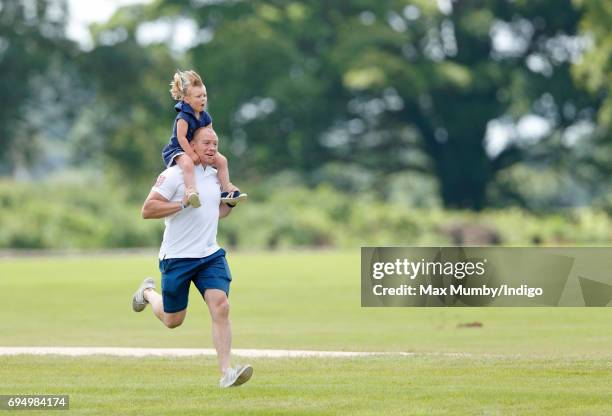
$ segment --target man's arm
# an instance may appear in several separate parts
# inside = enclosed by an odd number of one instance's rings
[[[219,210],[219,217],[220,219],[226,217],[231,213],[232,209],[225,203],[220,203]]]
[[[151,191],[144,202],[141,212],[144,219],[156,219],[163,218],[181,211],[186,203],[186,195],[183,199],[183,203],[179,202],[171,202],[155,191]]]

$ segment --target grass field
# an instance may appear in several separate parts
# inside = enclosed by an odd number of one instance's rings
[[[238,253],[228,256],[234,279],[231,295],[234,348],[254,348],[417,352],[415,356],[342,359],[256,359],[254,380],[240,389],[221,391],[216,388],[217,377],[214,359],[201,357],[173,359],[147,358],[145,366],[139,359],[108,357],[0,357],[0,393],[62,393],[71,395],[71,414],[143,414],[138,406],[143,405],[148,414],[477,414],[489,415],[524,414],[612,414],[612,308],[360,308],[359,252]],[[186,324],[174,330],[164,329],[148,310],[138,315],[130,311],[131,294],[146,274],[160,279],[154,254],[147,256],[60,257],[0,259],[0,346],[82,346],[211,347],[209,317],[198,293],[192,290]],[[476,321],[483,327],[465,328],[459,325]],[[469,353],[464,356],[435,355],[448,352]]]
[[[26,357],[3,358],[5,364],[0,372],[2,392],[14,393],[28,391],[70,394],[70,414],[139,415],[184,415],[219,414],[234,415],[244,413],[264,415],[279,414],[302,415],[327,414],[373,415],[408,414],[431,415],[501,415],[546,414],[602,415],[609,414],[611,400],[609,369],[594,360],[577,360],[455,359],[436,357],[329,359],[261,359],[252,361],[255,371],[253,380],[239,389],[221,390],[216,387],[215,363],[213,358],[147,359],[145,364],[134,359],[99,357],[92,358]]]

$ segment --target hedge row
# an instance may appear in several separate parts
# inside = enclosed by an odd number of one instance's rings
[[[219,238],[221,244],[247,249],[280,248],[302,246],[331,247],[349,247],[390,245],[490,244],[522,245],[529,244],[563,245],[574,244],[606,244],[612,242],[612,222],[605,212],[584,209],[542,216],[515,209],[496,210],[477,213],[436,209],[419,209],[376,200],[368,195],[349,195],[340,193],[329,187],[322,187],[312,190],[301,187],[275,190],[265,195],[252,195],[251,200],[235,209],[233,214],[220,223]],[[130,202],[120,190],[103,184],[87,187],[77,185],[37,184],[18,184],[3,181],[0,185],[0,248],[55,249],[138,247],[159,246],[163,230],[163,221],[141,220],[139,203]]]

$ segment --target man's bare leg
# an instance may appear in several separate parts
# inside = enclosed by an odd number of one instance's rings
[[[231,340],[231,324],[229,318],[229,303],[226,294],[222,290],[214,289],[207,289],[204,295],[204,299],[209,309],[212,320],[212,332],[213,344],[217,352],[219,367],[221,374],[230,366]]]
[[[163,305],[163,301],[162,296],[153,289],[146,289],[144,292],[144,297],[150,304],[155,315],[163,324],[169,328],[174,328],[182,324],[185,318],[186,314],[186,309],[175,313],[168,313],[164,312]]]

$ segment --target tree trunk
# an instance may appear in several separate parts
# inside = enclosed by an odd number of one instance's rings
[[[453,135],[448,138],[446,142],[438,143],[438,157],[434,160],[436,173],[439,182],[442,200],[446,208],[461,209],[482,210],[486,205],[487,200],[486,196],[487,188],[493,177],[492,162],[487,155],[483,144],[484,128],[474,128],[470,136]]]

